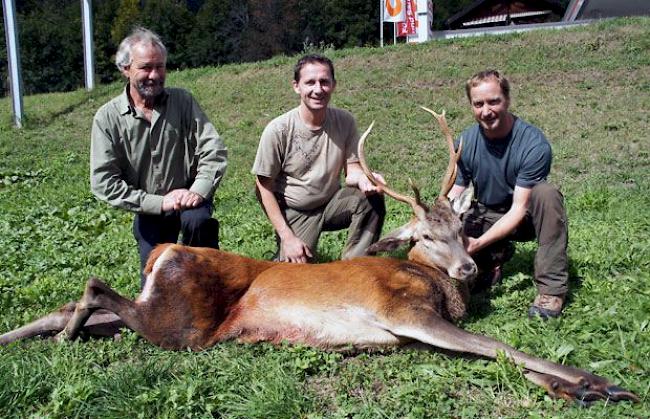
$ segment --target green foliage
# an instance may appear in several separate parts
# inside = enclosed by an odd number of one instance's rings
[[[279,55],[290,55],[319,48],[336,49],[377,45],[379,41],[379,3],[362,0],[245,0],[203,0],[193,1],[171,0],[103,0],[92,2],[93,16],[96,79],[103,84],[121,79],[113,63],[116,48],[135,26],[145,26],[160,34],[168,49],[168,67],[173,70],[263,60]],[[26,94],[72,90],[83,84],[83,56],[80,25],[80,3],[76,0],[26,0],[17,2],[19,19],[18,27],[21,46],[24,86]],[[435,0],[433,29],[443,29],[444,20],[469,4],[472,0]],[[0,92],[4,94],[8,91],[7,81],[6,49],[4,43],[0,47],[0,75],[3,81]],[[384,25],[388,32],[392,25]],[[643,46],[629,46],[635,50]]]
[[[301,12],[302,30],[301,36],[303,43],[317,45],[321,44],[331,45],[336,48],[360,47],[371,44],[376,44],[379,38],[379,8],[377,3],[360,0],[348,1],[336,0],[332,1],[325,0],[307,1],[299,1],[299,8]]]
[[[249,23],[247,2],[232,0],[227,1],[221,0],[206,0],[197,13],[195,24],[189,36],[189,44],[194,47],[187,49],[189,65],[193,67],[197,67],[208,64],[215,65],[238,61],[242,40],[242,33]]]
[[[134,27],[140,25],[143,17],[139,7],[140,0],[119,0],[119,5],[116,11],[115,20],[111,28],[111,40],[117,47],[121,41],[129,34]]]
[[[570,299],[563,318],[547,322],[527,320],[526,311],[536,292],[532,284],[535,244],[522,244],[504,272],[504,282],[489,293],[475,296],[462,326],[472,332],[486,334],[534,355],[593,371],[637,393],[643,401],[638,405],[599,402],[589,409],[551,398],[523,378],[520,368],[501,357],[495,362],[434,351],[407,349],[335,354],[302,346],[223,343],[200,353],[161,351],[126,330],[119,341],[97,340],[60,344],[34,339],[0,348],[0,404],[5,417],[335,417],[532,417],[593,418],[649,417],[650,314],[650,226],[646,210],[650,205],[648,121],[650,75],[647,54],[638,54],[650,38],[650,19],[619,19],[576,29],[426,43],[385,48],[324,49],[338,67],[335,105],[351,110],[362,130],[373,120],[378,121],[368,143],[368,160],[397,191],[409,192],[408,177],[420,186],[424,201],[432,201],[448,157],[436,123],[416,105],[447,111],[450,128],[457,133],[472,121],[463,90],[464,80],[485,67],[504,69],[512,82],[513,112],[543,128],[555,150],[551,180],[563,190],[570,219]],[[8,331],[79,297],[89,276],[99,276],[125,296],[135,297],[139,283],[139,260],[131,229],[132,215],[96,201],[88,190],[88,143],[93,112],[122,89],[119,82],[87,91],[25,96],[26,128],[11,128],[9,99],[0,100],[0,208],[0,332]],[[289,82],[295,57],[280,56],[268,61],[168,73],[168,84],[192,91],[229,146],[230,167],[217,193],[215,214],[221,223],[222,248],[261,259],[274,250],[273,232],[256,199],[250,172],[261,130],[272,118],[298,104]],[[322,261],[339,258],[345,234],[325,234],[319,248]],[[389,199],[385,233],[408,221],[411,209]]]
[[[175,69],[179,69],[188,67],[188,50],[192,48],[188,41],[188,37],[194,25],[194,17],[187,8],[184,1],[174,0],[156,0],[154,1],[146,1],[141,13],[142,24],[160,35],[168,50],[167,62],[169,67]]]
[[[114,27],[112,23],[117,23],[118,4],[119,0],[105,0],[98,2],[93,2],[93,25],[94,35],[93,39],[95,51],[95,66],[96,82],[104,84],[120,79],[120,75],[115,65],[114,60],[118,45],[122,38],[118,37],[118,41],[114,41],[113,33]],[[117,32],[121,33],[121,30]]]
[[[83,85],[83,57],[81,49],[82,41],[81,23],[79,3],[68,0],[54,2],[36,2],[26,13],[18,15],[19,39],[20,47],[22,76],[25,94],[29,94],[46,91],[62,91],[76,89]]]

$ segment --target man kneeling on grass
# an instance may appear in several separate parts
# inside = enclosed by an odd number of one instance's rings
[[[477,124],[466,129],[461,135],[463,142],[462,154],[458,164],[458,174],[455,185],[449,193],[450,198],[458,197],[471,181],[475,189],[475,202],[464,218],[464,230],[468,237],[467,250],[474,258],[481,273],[477,279],[475,291],[483,290],[501,281],[501,266],[512,257],[514,250],[511,241],[529,241],[537,238],[539,246],[535,258],[535,278],[538,294],[529,310],[529,316],[556,317],[561,314],[568,288],[567,219],[562,196],[558,189],[546,182],[550,169],[552,157],[551,146],[541,131],[509,112],[510,88],[508,80],[495,70],[486,70],[476,74],[466,83],[466,93]]]
[[[355,119],[349,112],[328,105],[336,86],[333,62],[320,54],[301,57],[295,66],[292,87],[301,100],[299,106],[274,119],[267,126],[262,134],[252,172],[256,175],[256,185],[260,202],[276,233],[277,249],[274,259],[294,263],[305,263],[314,261],[318,241],[322,231],[332,231],[348,228],[348,240],[342,255],[343,259],[366,255],[366,249],[378,239],[382,228],[385,212],[383,195],[378,187],[374,186],[362,171],[357,154],[358,134]],[[345,187],[340,185],[340,174],[345,173]],[[383,183],[381,175],[374,175]]]

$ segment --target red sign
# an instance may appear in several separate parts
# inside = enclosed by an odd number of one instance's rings
[[[402,22],[397,23],[397,36],[402,37],[409,35],[415,35],[417,32],[417,11],[416,0],[406,0],[406,20]]]

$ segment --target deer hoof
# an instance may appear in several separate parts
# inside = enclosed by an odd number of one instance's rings
[[[621,387],[614,385],[606,387],[606,393],[609,399],[615,402],[625,400],[634,402],[639,404],[640,399],[633,393]]]
[[[69,336],[66,330],[63,330],[55,335],[53,338],[54,341],[58,343],[62,343],[70,340],[69,337]]]

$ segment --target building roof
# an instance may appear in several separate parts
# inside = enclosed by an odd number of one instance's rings
[[[587,19],[593,19],[622,16],[645,15],[650,15],[650,1],[646,0],[571,0],[563,17],[563,21],[571,21]]]
[[[487,24],[502,23],[507,23],[508,19],[528,18],[539,16],[550,15],[554,13],[560,16],[565,12],[559,0],[478,0],[464,8],[464,9],[450,17],[445,22],[445,26],[450,27],[469,27]],[[527,15],[523,14],[533,12],[538,13]],[[503,10],[510,11],[506,15]],[[503,19],[501,16],[507,16]]]

